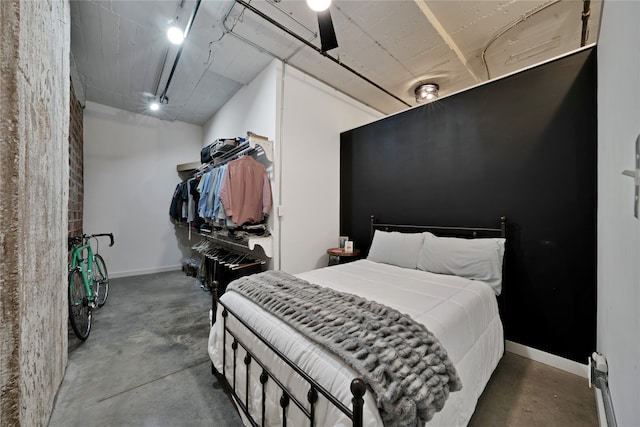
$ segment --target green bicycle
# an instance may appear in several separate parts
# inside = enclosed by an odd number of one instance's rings
[[[91,329],[92,309],[103,306],[107,300],[109,288],[109,280],[106,265],[102,256],[98,254],[98,237],[106,236],[110,237],[110,246],[114,245],[113,233],[104,234],[83,235],[79,237],[72,237],[68,239],[69,248],[71,252],[68,281],[69,301],[69,317],[72,328],[76,336],[83,341],[87,339]],[[89,239],[96,239],[96,252],[94,253]]]

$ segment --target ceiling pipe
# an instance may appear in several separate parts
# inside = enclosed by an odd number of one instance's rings
[[[165,100],[169,101],[166,95],[171,82],[175,71],[180,59],[183,50],[185,45],[192,25],[194,21],[198,11],[201,1],[202,0],[197,0],[194,6],[194,8],[184,31],[184,38],[183,42],[180,46],[177,53],[170,73],[163,91],[159,98],[160,104],[162,104]]]
[[[322,50],[294,32],[281,24],[243,0],[235,0],[235,2],[240,4],[265,20],[314,50],[318,53],[337,64],[346,70],[380,90],[398,101],[408,107],[412,107],[412,106],[400,98],[379,85],[360,73]]]
[[[584,0],[583,4],[582,21],[581,45],[582,48],[586,45],[586,41],[588,37],[588,21],[590,17],[590,0]]]
[[[278,59],[283,62],[288,62],[288,60],[300,50],[304,46],[302,45],[291,55],[287,58],[282,58],[271,51],[238,34],[233,31],[235,25],[231,27],[227,24],[227,20],[228,20],[237,2],[234,2],[229,9],[222,20],[222,24],[224,29],[223,36],[229,34],[235,37],[245,43],[255,48],[259,51],[266,54]],[[310,29],[310,31],[313,35],[312,40],[317,38],[317,34],[313,33]],[[268,3],[275,6],[272,2]],[[276,8],[281,11],[283,9]],[[222,40],[220,38],[218,41]],[[298,22],[297,20],[294,21]]]
[[[223,36],[229,34],[235,37],[245,43],[255,48],[259,51],[279,60],[284,63],[288,63],[291,58],[297,54],[300,50],[304,48],[304,44],[299,45],[288,57],[284,58],[244,37],[238,34],[233,31],[234,27],[228,27],[227,21],[237,2],[234,2],[225,15],[222,23],[224,30]],[[277,6],[271,1],[267,2],[279,10],[306,29],[313,35],[309,41],[315,40],[319,35],[315,33],[296,19],[292,17],[285,11]]]
[[[268,0],[268,2],[271,6],[280,11],[283,15],[292,20],[308,31],[309,31],[309,33],[313,34],[315,39],[317,36],[317,32],[312,29],[308,27],[302,22],[287,11],[280,7],[278,4],[281,0]]]
[[[521,17],[515,20],[496,34],[486,45],[482,52],[481,58],[484,65],[487,76],[487,80],[490,80],[491,78],[488,65],[486,58],[486,52],[494,42],[508,31],[515,27],[517,25],[525,21],[529,18],[544,10],[554,5],[562,0],[555,0],[551,2],[546,4],[532,11],[522,15]]]

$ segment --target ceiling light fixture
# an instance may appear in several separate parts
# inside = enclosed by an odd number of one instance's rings
[[[155,111],[159,110],[160,106],[160,104],[158,102],[154,101],[152,102],[151,102],[149,106],[150,110]]]
[[[331,4],[331,0],[307,0],[307,3],[309,7],[313,10],[317,12],[321,12],[329,8],[330,4]]]
[[[176,54],[172,68],[166,81],[164,90],[162,92],[159,97],[159,104],[168,104],[169,100],[168,101],[167,93],[185,45],[183,42],[179,47]],[[202,0],[196,0],[192,13],[186,25],[184,32],[183,39],[186,40],[190,33],[191,28],[196,16],[200,6]],[[162,73],[164,69],[164,60],[163,63],[163,68],[160,73],[156,89],[155,94],[157,94]],[[166,59],[166,52],[165,57]]]
[[[182,30],[176,26],[174,25],[169,28],[167,32],[167,36],[170,42],[176,45],[180,45],[184,40],[185,36]]]
[[[434,83],[425,83],[417,85],[415,91],[416,102],[423,102],[431,100],[438,98],[439,85]]]

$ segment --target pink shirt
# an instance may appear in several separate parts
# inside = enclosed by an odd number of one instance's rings
[[[259,222],[263,220],[263,214],[269,214],[272,207],[272,198],[270,182],[265,166],[250,156],[245,156],[228,163],[224,178],[219,193],[219,197],[223,205],[225,213],[239,226],[248,223]]]

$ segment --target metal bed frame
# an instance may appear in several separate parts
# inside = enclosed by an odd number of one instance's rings
[[[364,396],[367,388],[366,384],[361,378],[354,378],[349,386],[352,396],[352,409],[348,407],[305,372],[233,311],[218,299],[217,289],[213,289],[213,313],[217,304],[222,305],[223,331],[222,365],[224,372],[218,372],[212,364],[212,372],[222,380],[226,389],[231,395],[237,406],[252,426],[265,426],[266,402],[266,385],[270,381],[276,384],[281,393],[279,402],[282,412],[282,426],[287,427],[287,410],[292,403],[308,418],[310,427],[317,425],[315,418],[315,405],[320,394],[326,398],[328,402],[348,417],[352,422],[352,427],[363,427],[363,414]],[[258,338],[274,355],[285,363],[308,384],[307,399],[309,410],[302,400],[294,396],[288,389],[247,346],[228,326],[229,315],[233,317],[254,336]],[[506,237],[506,217],[500,217],[500,228],[431,226],[423,226],[381,223],[376,222],[373,214],[370,218],[372,240],[375,230],[420,232],[427,231],[456,236],[481,237]],[[255,363],[261,371],[259,379],[262,387],[260,422],[257,422],[250,412],[249,392],[250,368]],[[244,399],[237,388],[238,365],[244,364],[245,386]],[[232,373],[226,373],[228,336],[232,339],[231,346],[233,361]],[[238,352],[240,346],[246,354],[240,363]],[[212,323],[216,321],[214,316]]]
[[[316,426],[315,413],[315,405],[320,394],[326,398],[328,402],[342,412],[351,420],[354,427],[363,427],[363,414],[364,396],[366,392],[366,384],[362,379],[354,378],[351,382],[350,389],[352,396],[352,409],[350,409],[311,377],[285,355],[262,336],[222,302],[218,301],[223,307],[222,315],[224,324],[223,347],[223,372],[218,374],[223,380],[228,390],[239,408],[253,426],[264,426],[266,409],[266,385],[270,379],[277,385],[282,393],[279,403],[282,409],[282,426],[287,427],[287,410],[291,402],[297,407],[309,420],[310,427]],[[299,375],[308,385],[307,400],[309,404],[309,409],[306,408],[303,402],[292,394],[287,388],[254,354],[228,327],[226,322],[230,314],[237,320],[253,335],[269,348],[279,359],[283,361]],[[262,388],[261,414],[260,423],[256,422],[249,410],[249,390],[250,368],[254,360],[261,370],[260,381]],[[245,356],[242,361],[246,367],[245,372],[245,381],[244,400],[238,393],[236,385],[239,346],[245,350]],[[230,382],[225,371],[227,356],[227,334],[233,339],[231,346],[233,353],[233,367]],[[212,369],[216,372],[212,364]]]
[[[375,215],[370,215],[370,241],[373,241],[373,236],[376,229],[383,231],[424,232],[422,231],[436,232],[433,234],[461,237],[479,238],[480,237],[506,237],[506,230],[507,220],[505,216],[500,217],[500,224],[499,228],[483,227],[464,227],[442,226],[390,224],[376,222]]]

